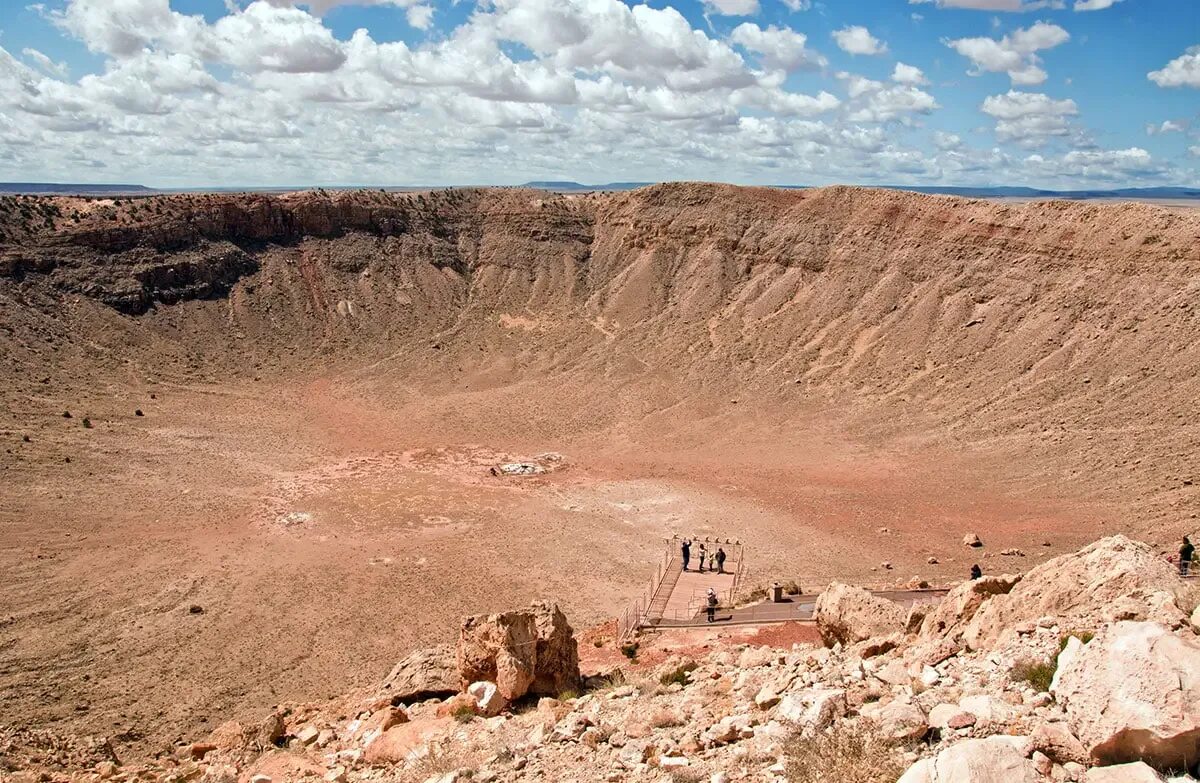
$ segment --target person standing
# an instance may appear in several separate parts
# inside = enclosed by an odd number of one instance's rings
[[[726,553],[719,546],[715,558],[718,568],[718,573],[723,574],[724,572],[724,563],[726,559]]]
[[[976,580],[982,578],[982,570],[978,564],[974,564],[971,568],[970,574],[972,580]]]
[[[707,591],[706,604],[707,622],[710,623],[714,622],[715,618],[715,611],[718,605],[719,601],[714,589],[710,587]]]
[[[1184,536],[1182,540],[1182,544],[1179,551],[1179,572],[1181,577],[1188,577],[1190,565],[1194,555],[1195,548],[1188,537]]]
[[[682,555],[683,571],[688,571],[690,559],[690,551],[691,543],[689,539],[684,539],[682,543],[681,550]]]
[[[705,564],[707,552],[705,546],[702,542],[699,547],[699,572],[704,574],[705,568]]]

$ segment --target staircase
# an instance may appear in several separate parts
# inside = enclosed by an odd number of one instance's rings
[[[672,593],[682,571],[681,563],[672,559],[668,564],[664,573],[649,601],[643,616],[643,624],[653,626],[661,620]]]

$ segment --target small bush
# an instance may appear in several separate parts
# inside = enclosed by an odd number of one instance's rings
[[[620,650],[625,657],[631,660],[635,660],[639,649],[639,642],[635,641],[630,641],[621,645]]]
[[[620,687],[626,684],[626,677],[621,669],[616,669],[598,677],[598,682],[593,690],[605,690]]]
[[[697,664],[693,661],[687,661],[672,670],[661,675],[659,679],[660,683],[664,686],[668,686],[677,683],[684,687],[688,681],[688,673],[697,668]]]
[[[684,721],[677,711],[663,707],[657,709],[651,714],[648,722],[652,728],[659,729],[676,727],[684,725]]]
[[[844,781],[858,783],[894,783],[904,772],[908,766],[897,743],[879,734],[874,725],[866,722],[853,723],[837,723],[829,731],[810,737],[795,735],[785,747],[787,781],[791,783],[840,783]]]
[[[1087,631],[1081,632],[1074,632],[1060,636],[1059,652],[1064,651],[1071,637],[1076,637],[1084,644],[1089,643],[1094,637],[1094,633]]]
[[[784,594],[791,596],[802,595],[802,587],[796,580],[790,580],[782,585]]]
[[[475,709],[470,705],[464,704],[454,708],[450,715],[459,723],[467,723],[472,721],[476,715]]]
[[[579,698],[579,693],[572,689],[566,689],[557,695],[558,700],[565,701],[573,700]]]
[[[1036,690],[1043,692],[1048,691],[1057,667],[1057,661],[1051,660],[1042,662],[1027,660],[1015,663],[1010,671],[1010,675],[1013,681],[1027,683]]]

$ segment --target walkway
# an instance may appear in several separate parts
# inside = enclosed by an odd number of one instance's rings
[[[766,602],[733,609],[722,607],[717,610],[715,623],[728,625],[739,624],[777,623],[791,621],[812,622],[817,595],[787,596],[781,603]],[[937,603],[946,593],[947,589],[926,589],[922,590],[872,591],[874,595],[891,600],[905,607],[926,603]],[[665,615],[655,627],[683,627],[707,624],[702,607],[689,612],[682,612],[672,615]]]

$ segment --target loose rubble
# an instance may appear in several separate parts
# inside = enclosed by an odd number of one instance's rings
[[[897,780],[901,783],[1011,783],[1194,780],[1200,747],[1200,638],[1185,619],[1194,611],[1178,578],[1147,556],[1148,548],[1118,536],[1036,567],[1024,576],[997,576],[962,584],[918,617],[851,586],[832,584],[818,602],[817,619],[825,646],[795,645],[788,649],[717,643],[703,653],[581,675],[574,633],[557,606],[550,604],[465,620],[456,648],[433,648],[407,656],[378,687],[326,704],[285,705],[256,724],[228,723],[151,763],[123,765],[104,740],[77,741],[58,767],[28,746],[56,747],[54,739],[0,733],[0,762],[20,776],[33,758],[26,780],[148,780],[235,783],[302,780],[508,783],[512,781],[688,781]],[[871,759],[850,759],[855,742],[837,742],[848,734],[872,737]]]

